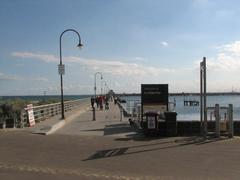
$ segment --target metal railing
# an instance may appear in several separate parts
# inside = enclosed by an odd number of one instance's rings
[[[51,117],[61,114],[61,103],[59,102],[60,103],[55,103],[43,105],[37,106],[33,106],[34,118],[36,122],[44,121],[45,120]],[[90,99],[88,98],[84,98],[86,99],[81,99],[66,101],[64,103],[64,108],[65,112],[71,111],[80,107],[80,106],[85,107],[83,106],[89,105],[90,107]],[[23,110],[21,114],[21,124],[26,124],[28,121],[28,117],[27,110]]]
[[[220,107],[219,104],[215,104],[215,107],[208,107],[206,108],[206,112],[210,112],[210,123],[214,118],[215,124],[215,133],[217,137],[220,137],[221,134],[219,133],[223,132],[227,132],[229,136],[229,137],[233,137],[234,132],[233,121],[233,105],[231,104],[230,103],[228,107]],[[207,128],[207,133],[208,131],[208,126]],[[208,119],[207,120],[208,122]]]

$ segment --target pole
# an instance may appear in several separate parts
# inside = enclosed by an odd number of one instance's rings
[[[207,106],[206,91],[206,57],[203,57],[203,62],[204,70],[203,68],[204,73],[203,71],[204,75],[203,79],[204,81],[204,110],[203,108],[204,112],[204,135],[206,138],[207,134],[207,111],[206,104]]]
[[[96,74],[95,72],[94,81],[94,94],[95,92],[94,96],[96,102]]]
[[[61,88],[61,119],[65,119],[64,112],[64,106],[63,91],[63,81],[62,74],[60,74],[60,78]],[[62,66],[62,48],[61,41],[63,33],[62,33],[60,37],[60,66]]]
[[[202,136],[204,131],[203,128],[203,101],[202,103],[203,98],[202,85],[202,62],[200,62],[200,120],[201,132]]]
[[[219,108],[219,104],[215,104],[215,119],[216,125],[214,126],[216,126],[215,130],[216,136],[218,139],[220,136],[220,119]]]
[[[95,108],[94,106],[93,109],[93,121],[96,121]]]
[[[94,76],[94,84],[95,98],[96,101],[96,89],[97,91],[96,82],[96,76],[97,74],[101,75],[101,79],[103,79],[103,76],[101,72],[96,72]],[[101,90],[102,91],[102,87]],[[101,92],[101,93],[102,93],[103,92]]]
[[[94,76],[94,101],[96,104],[96,89],[97,91],[96,82],[96,75],[99,74],[101,75],[101,80],[102,78],[102,73],[98,72],[96,72]],[[96,116],[95,107],[93,107],[93,121],[97,120],[96,119]]]
[[[101,97],[103,94],[103,82],[101,78]]]
[[[233,105],[231,104],[229,104],[228,113],[229,128],[229,138],[233,138],[234,134],[234,129],[233,114]]]
[[[60,43],[60,66],[64,65],[62,63],[62,37],[64,33],[68,31],[72,31],[72,32],[76,33],[79,39],[79,42],[78,47],[81,47],[82,45],[81,43],[81,39],[80,35],[76,30],[72,29],[66,29],[66,30],[62,32],[59,39]],[[60,77],[61,91],[61,117],[62,115],[61,119],[65,119],[64,112],[64,106],[63,91],[63,80],[62,73],[60,73]]]

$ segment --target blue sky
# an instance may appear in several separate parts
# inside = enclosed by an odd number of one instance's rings
[[[169,83],[170,92],[199,92],[199,64],[203,56],[207,56],[207,69],[208,91],[240,91],[240,12],[240,2],[233,0],[149,0],[43,0],[36,1],[30,0],[1,0],[0,13],[0,95],[42,95],[45,90],[47,94],[59,94],[60,81],[57,69],[59,62],[59,36],[65,29],[73,28],[80,33],[84,46],[81,50],[76,47],[78,40],[76,34],[69,32],[65,33],[62,40],[63,62],[67,68],[64,77],[64,94],[93,94],[94,74],[98,71],[102,72],[104,79],[110,88],[117,92],[140,92],[140,83]],[[100,80],[97,76],[98,92],[100,92]]]

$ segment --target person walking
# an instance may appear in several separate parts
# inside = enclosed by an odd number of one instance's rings
[[[94,107],[95,100],[93,96],[91,98],[91,105],[93,109]]]

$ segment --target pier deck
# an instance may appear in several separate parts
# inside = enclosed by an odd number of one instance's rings
[[[240,138],[229,139],[225,138],[213,139],[203,139],[200,137],[182,137],[160,138],[146,138],[138,134],[133,134],[134,130],[127,126],[126,119],[120,122],[120,112],[116,105],[111,104],[109,111],[97,111],[96,121],[92,121],[91,111],[89,110],[73,118],[61,129],[55,133],[47,136],[33,134],[28,131],[0,131],[0,179],[8,180],[13,179],[23,180],[28,179],[34,179],[38,180],[43,179],[59,180],[96,179],[136,179],[140,180],[149,179],[179,180],[222,179],[234,179],[238,180],[240,175]]]
[[[76,135],[97,136],[122,136],[122,137],[134,134],[136,134],[136,133],[133,128],[132,129],[129,125],[129,121],[122,116],[121,118],[121,113],[119,108],[118,105],[114,105],[113,103],[110,103],[110,107],[109,110],[102,110],[96,109],[96,119],[97,120],[93,121],[93,114],[92,109],[87,110],[85,113],[83,113],[79,116],[71,120],[71,123],[67,123],[64,127],[57,131],[56,134],[71,135]]]

